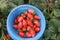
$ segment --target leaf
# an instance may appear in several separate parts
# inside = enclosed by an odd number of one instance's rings
[[[60,10],[58,9],[54,9],[54,11],[53,11],[55,16],[58,17],[60,17]]]
[[[56,40],[60,40],[60,34],[58,35]]]
[[[50,24],[58,28],[59,26],[60,28],[60,20],[56,19],[51,19],[50,21],[51,23]]]
[[[57,35],[55,34],[54,33],[51,37],[51,39],[55,40]]]
[[[48,30],[46,29],[44,33],[44,37],[49,38],[50,38],[52,33]]]
[[[49,24],[48,30],[54,33],[56,32],[56,30],[54,26],[50,25]]]
[[[9,2],[11,2],[15,4],[16,5],[20,5],[24,3],[24,1],[22,0],[16,0],[12,1],[14,0],[9,0]]]
[[[46,4],[45,0],[29,0],[29,4],[31,4],[37,7],[41,10],[47,9],[46,8],[45,4]]]
[[[0,21],[0,29],[2,25],[2,24]]]
[[[60,32],[60,27],[58,27],[58,32]]]

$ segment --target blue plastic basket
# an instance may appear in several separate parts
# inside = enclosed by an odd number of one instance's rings
[[[46,23],[45,18],[43,14],[39,9],[34,6],[25,4],[26,5],[22,5],[18,6],[11,11],[8,16],[7,21],[7,30],[9,34],[13,40],[37,40],[41,38],[44,32],[46,25]],[[41,23],[40,32],[38,33],[37,34],[34,38],[22,38],[17,34],[17,30],[13,28],[14,20],[20,13],[26,11],[24,10],[32,9],[30,8],[34,9],[38,16],[40,16],[41,19],[40,22]]]

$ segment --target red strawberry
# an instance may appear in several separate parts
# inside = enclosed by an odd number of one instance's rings
[[[17,18],[17,21],[20,17],[20,14]]]
[[[39,20],[41,18],[39,16],[35,15],[34,18],[35,19]]]
[[[30,9],[28,10],[29,14],[33,14],[34,12],[34,10],[32,9]]]
[[[33,34],[36,32],[33,30],[31,30],[30,33]]]
[[[35,32],[39,32],[40,30],[39,26],[38,28],[37,26],[35,29]]]
[[[27,20],[29,20],[31,19],[27,17]]]
[[[34,24],[38,27],[40,26],[40,23],[38,23]]]
[[[32,15],[28,13],[27,16],[29,18],[33,18],[33,16]]]
[[[21,37],[24,37],[24,33],[19,31],[20,32],[18,32]]]
[[[38,22],[38,20],[34,19],[33,22],[34,24]]]
[[[23,20],[23,26],[27,26],[27,24],[26,20]]]
[[[29,26],[32,24],[32,23],[29,19],[27,22]]]
[[[26,32],[26,37],[31,37],[31,36],[30,32]]]
[[[29,26],[27,26],[27,31],[30,31],[31,29],[31,27]]]
[[[36,28],[36,25],[34,25],[33,28]]]
[[[16,23],[18,23],[17,17],[14,21]]]
[[[19,31],[18,29],[18,32],[22,32],[21,28]]]
[[[18,28],[22,28],[23,26],[22,22],[19,22],[18,24]]]
[[[32,37],[35,37],[36,34],[34,30],[30,31]]]
[[[16,29],[18,29],[18,25],[14,24],[13,27]]]
[[[31,23],[30,26],[33,27],[33,23]]]
[[[29,12],[25,11],[24,14],[27,15],[28,13]]]
[[[38,21],[34,21],[34,24],[39,27],[40,25],[40,23]]]
[[[10,37],[9,34],[7,34],[4,36],[8,39]]]
[[[25,18],[26,16],[23,14],[21,14],[21,17]]]
[[[26,27],[24,27],[21,29],[25,32],[27,30]]]
[[[18,22],[19,22],[23,21],[23,17],[19,17]]]

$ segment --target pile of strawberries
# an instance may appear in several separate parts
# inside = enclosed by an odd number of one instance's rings
[[[30,9],[28,10],[23,13],[22,13],[18,16],[16,17],[18,18],[15,18],[13,27],[18,30],[18,35],[21,37],[26,37],[30,38],[31,37],[35,37],[36,35],[40,30],[40,25],[39,20],[40,22],[40,17],[35,13],[33,9]]]

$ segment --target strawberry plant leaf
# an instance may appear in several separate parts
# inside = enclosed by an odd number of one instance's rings
[[[58,9],[54,9],[54,11],[53,11],[55,16],[58,17],[60,17],[60,10]]]

